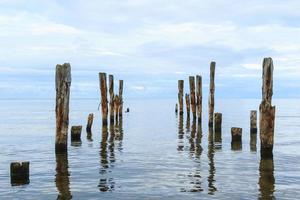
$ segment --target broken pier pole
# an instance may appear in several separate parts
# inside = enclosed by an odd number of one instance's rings
[[[238,150],[242,148],[242,128],[234,127],[232,127],[231,130],[232,139],[231,142],[231,146],[232,150]]]
[[[202,77],[198,75],[196,77],[196,104],[198,120],[200,123],[202,120]]]
[[[250,133],[252,134],[256,134],[257,132],[257,112],[256,110],[252,110],[250,113]]]
[[[210,77],[209,94],[209,118],[208,123],[209,127],[213,127],[214,104],[215,98],[214,99],[215,87],[215,67],[216,63],[215,62],[211,62],[210,67]]]
[[[107,123],[108,109],[107,92],[106,74],[107,73],[99,73],[100,88],[101,96],[101,104],[102,120],[102,125],[105,126],[109,123]]]
[[[191,108],[193,116],[193,119],[196,119],[197,116],[196,111],[196,103],[195,88],[195,77],[193,76],[189,76],[189,80],[190,94],[190,100]]]
[[[179,114],[182,115],[183,115],[183,95],[184,85],[184,81],[182,80],[178,80],[178,92],[179,90],[178,94],[179,108]]]
[[[81,140],[81,138],[82,126],[72,126],[71,129],[71,141],[74,142],[80,142]]]
[[[90,113],[88,116],[87,124],[86,128],[86,132],[89,133],[91,133],[91,130],[93,122],[93,113]]]
[[[109,92],[110,98],[109,105],[110,121],[112,124],[114,121],[114,79],[113,75],[109,75]]]
[[[273,150],[274,136],[275,114],[275,106],[272,106],[273,84],[273,63],[272,58],[264,58],[263,63],[263,70],[262,77],[263,81],[262,86],[262,101],[259,108],[260,112],[260,119],[259,123],[260,127],[260,132],[261,150],[260,148],[262,158],[269,158],[273,157]]]
[[[68,134],[69,116],[69,100],[70,96],[71,76],[71,67],[69,63],[66,63],[62,65],[56,65],[55,86],[56,84],[56,106],[55,110],[56,114],[56,131],[55,148],[55,152],[57,153],[66,152],[67,150],[67,138]]]
[[[120,100],[119,113],[119,117],[122,118],[123,112],[123,80],[119,80],[119,96]]]
[[[190,102],[190,98],[189,94],[186,93],[185,96],[186,105],[187,117],[190,117],[190,104],[191,106]]]
[[[29,179],[29,162],[13,162],[10,164],[10,168],[11,184],[13,186],[27,184],[29,184],[30,180]]]

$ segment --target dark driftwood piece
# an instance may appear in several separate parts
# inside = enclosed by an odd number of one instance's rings
[[[183,94],[184,86],[184,82],[183,80],[179,80],[178,83],[178,92],[179,90],[178,94],[179,108],[179,114],[182,115],[183,115]]]
[[[123,113],[123,80],[119,80],[119,96],[120,100],[119,113],[119,117],[122,117]]]
[[[189,118],[190,114],[190,104],[191,106],[190,102],[190,98],[189,94],[186,93],[185,95],[186,107],[187,115]]]
[[[108,107],[107,94],[107,88],[106,77],[106,73],[99,73],[100,88],[101,96],[101,104],[102,120],[102,125],[106,126],[107,124]]]
[[[200,121],[201,123],[202,117],[202,77],[198,75],[196,77],[196,99],[197,111],[198,121]]]
[[[81,136],[82,126],[72,126],[71,129],[71,140],[72,142],[81,141]]]
[[[69,116],[69,100],[70,96],[71,76],[71,67],[69,63],[66,63],[62,65],[56,65],[56,74],[55,78],[56,90],[56,109],[55,107],[56,115],[56,131],[55,148],[55,152],[57,153],[62,152],[66,152],[67,150],[67,138],[68,134]]]
[[[11,184],[13,186],[27,184],[29,184],[30,180],[29,179],[29,162],[20,162],[22,163],[16,162],[12,162],[10,165]]]
[[[250,133],[252,134],[256,134],[257,132],[257,112],[256,110],[252,110],[250,113]]]
[[[191,108],[193,116],[193,119],[196,119],[197,116],[196,111],[196,103],[195,88],[195,78],[194,76],[190,76],[189,79],[190,95],[190,100]]]
[[[112,124],[114,121],[114,79],[113,75],[109,75],[109,92],[110,98],[109,105],[110,121]]]
[[[209,127],[213,127],[214,104],[215,98],[214,99],[215,87],[215,67],[216,63],[215,62],[211,62],[210,67],[210,83],[209,87],[210,85],[209,94],[209,119],[208,121]]]
[[[263,61],[263,73],[262,77],[263,81],[262,88],[262,101],[259,108],[260,112],[260,130],[261,152],[261,157],[264,158],[273,157],[273,152],[274,134],[275,112],[275,106],[272,106],[273,84],[273,62],[271,58],[265,58]]]
[[[87,133],[91,133],[91,129],[93,122],[93,113],[90,113],[88,116],[87,124],[86,129],[86,131]]]
[[[215,113],[214,116],[214,126],[215,132],[220,132],[222,129],[222,113]]]

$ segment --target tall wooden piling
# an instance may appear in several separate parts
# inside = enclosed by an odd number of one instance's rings
[[[250,133],[252,134],[256,134],[257,132],[257,112],[256,110],[252,110],[250,113]]]
[[[265,58],[263,61],[263,72],[262,77],[263,81],[262,86],[262,101],[260,105],[260,130],[261,152],[261,157],[264,158],[273,157],[273,150],[274,134],[275,112],[275,106],[272,106],[273,84],[273,63],[272,58]]]
[[[102,119],[102,125],[105,126],[107,125],[108,106],[107,95],[107,88],[106,77],[106,73],[99,73],[100,88],[101,96],[101,103]]]
[[[211,62],[210,67],[210,81],[209,98],[209,118],[208,123],[209,127],[213,127],[214,104],[215,97],[214,99],[215,87],[215,67],[216,63],[215,62]]]
[[[190,104],[191,106],[190,102],[190,98],[189,94],[186,93],[185,96],[186,105],[187,117],[190,117]]]
[[[91,133],[91,129],[93,122],[93,113],[90,113],[88,116],[87,124],[86,129],[86,131],[87,133]]]
[[[197,116],[196,111],[196,103],[195,88],[195,78],[194,76],[190,76],[189,79],[190,95],[191,108],[193,116],[193,119],[196,119]]]
[[[113,75],[109,75],[109,92],[110,98],[109,105],[110,121],[112,124],[114,121],[114,79]]]
[[[55,110],[56,114],[56,132],[55,147],[55,151],[56,153],[65,152],[67,151],[67,138],[68,134],[69,116],[69,100],[70,96],[71,76],[71,67],[69,63],[66,63],[62,65],[56,65],[56,74],[55,78],[56,90],[56,106]]]
[[[123,80],[119,80],[119,96],[120,100],[119,113],[119,117],[121,118],[123,114]]]
[[[202,120],[202,77],[198,75],[196,77],[196,102],[198,121],[201,122]]]
[[[182,80],[178,80],[178,92],[179,90],[178,94],[179,108],[179,114],[182,115],[183,115],[183,95],[184,85],[184,81]]]
[[[115,95],[115,101],[114,99],[115,106],[114,104],[115,112],[115,119],[117,123],[119,118],[120,107],[121,101],[119,95]]]

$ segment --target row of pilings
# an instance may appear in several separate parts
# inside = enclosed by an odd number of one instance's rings
[[[274,70],[272,58],[264,58],[262,66],[262,100],[259,109],[259,123],[260,143],[261,145],[260,150],[262,158],[268,158],[273,157],[274,131],[275,119],[275,106],[272,106],[273,86],[273,70]],[[190,117],[190,112],[192,111],[193,120],[197,118],[200,123],[202,120],[202,77],[199,75],[196,76],[196,86],[197,90],[195,94],[195,76],[189,76],[189,93],[185,93],[186,113],[189,120]],[[211,61],[210,66],[209,97],[208,98],[208,124],[209,128],[214,128],[217,133],[222,129],[222,113],[215,113],[214,109],[215,107],[215,73],[216,63]],[[175,112],[182,116],[184,113],[184,80],[178,80],[178,103],[175,107]],[[251,137],[257,136],[257,111],[253,109],[250,113],[250,129]],[[232,145],[241,142],[242,133],[242,129],[238,127],[232,127],[231,131],[232,139]]]

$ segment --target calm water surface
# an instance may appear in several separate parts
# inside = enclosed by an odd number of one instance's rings
[[[212,199],[295,199],[300,199],[300,138],[299,134],[300,122],[300,111],[299,100],[273,100],[276,107],[276,125],[274,155],[274,159],[260,160],[259,151],[259,136],[255,146],[255,136],[250,139],[249,126],[250,109],[258,109],[259,100],[217,100],[215,112],[223,112],[223,129],[221,134],[217,134],[207,128],[207,112],[205,108],[202,125],[186,118],[180,118],[174,114],[174,104],[177,100],[129,100],[124,107],[130,107],[130,113],[125,114],[122,121],[118,125],[102,128],[98,108],[99,99],[79,99],[71,101],[70,125],[83,125],[82,143],[73,144],[69,141],[68,155],[54,155],[55,123],[54,100],[0,100],[1,131],[0,148],[0,199],[82,199]],[[30,185],[11,187],[9,167],[12,161],[30,161]],[[243,143],[239,146],[231,146],[231,140],[230,129],[233,126],[243,127]],[[88,113],[95,113],[92,136],[88,137],[85,130]]]

